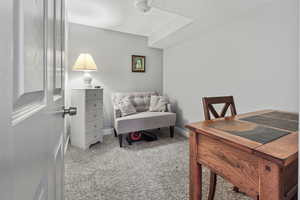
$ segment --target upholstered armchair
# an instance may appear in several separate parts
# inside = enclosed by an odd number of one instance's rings
[[[156,129],[164,127],[170,127],[170,137],[174,137],[174,128],[176,120],[176,114],[172,110],[172,104],[167,104],[166,112],[150,112],[149,109],[151,96],[158,96],[158,93],[154,92],[136,92],[134,93],[114,93],[112,96],[112,103],[114,107],[114,128],[115,136],[119,137],[120,147],[122,147],[123,135],[128,133],[133,132],[152,129]],[[122,114],[118,107],[120,99],[121,100],[125,98],[129,98],[132,104],[136,108],[137,113],[130,115],[126,116],[122,116]]]

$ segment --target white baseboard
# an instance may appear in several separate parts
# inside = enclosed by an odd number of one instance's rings
[[[103,129],[103,131],[104,137],[106,135],[110,135],[114,133],[114,132],[113,128],[107,128]]]
[[[64,150],[64,154],[65,154],[68,148],[70,140],[70,136],[68,136],[65,143]]]
[[[189,133],[186,129],[179,127],[175,127],[175,131],[185,137],[189,138]]]

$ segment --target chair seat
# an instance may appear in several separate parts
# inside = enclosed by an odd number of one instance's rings
[[[176,121],[176,114],[171,112],[140,112],[140,113],[118,118],[115,121],[115,127],[118,134],[122,134],[136,131],[166,127],[174,126]]]

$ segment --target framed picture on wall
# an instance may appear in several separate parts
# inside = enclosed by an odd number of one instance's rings
[[[132,56],[132,72],[145,72],[146,64],[146,58],[145,56],[133,55]]]

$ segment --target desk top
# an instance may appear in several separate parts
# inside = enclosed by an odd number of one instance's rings
[[[255,154],[282,165],[287,165],[298,158],[298,114],[286,112],[270,110],[266,110],[238,115],[234,117],[228,117],[189,124],[186,127],[194,132],[208,136],[226,143],[249,152]]]

